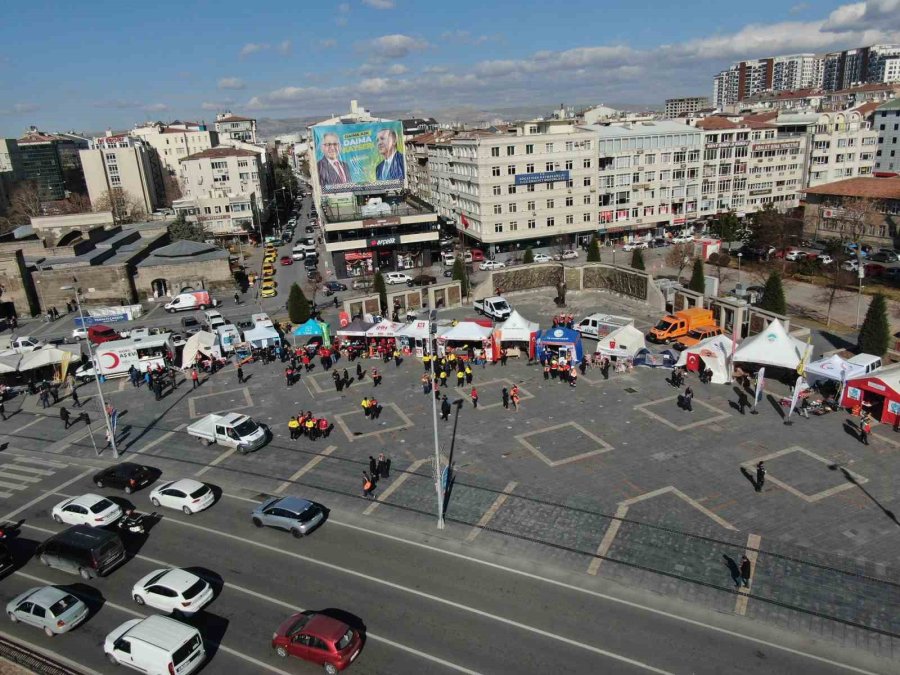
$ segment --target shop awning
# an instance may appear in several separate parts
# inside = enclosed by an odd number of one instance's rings
[[[395,337],[397,333],[403,326],[402,324],[385,320],[374,325],[366,331],[366,337],[371,338],[386,338]]]

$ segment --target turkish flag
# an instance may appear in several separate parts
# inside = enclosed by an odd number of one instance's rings
[[[461,214],[460,217],[462,223],[465,229],[469,229],[469,223],[467,219],[464,214]]]

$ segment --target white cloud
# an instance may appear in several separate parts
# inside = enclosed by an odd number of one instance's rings
[[[375,9],[382,10],[387,10],[392,9],[396,6],[394,0],[362,0],[363,4]]]
[[[378,60],[392,60],[404,58],[412,52],[426,49],[429,45],[427,41],[401,34],[392,34],[379,37],[362,45],[361,50],[369,54],[370,58]]]
[[[348,22],[348,18],[351,8],[350,4],[346,2],[342,2],[337,7],[339,15],[336,17],[335,22],[338,26],[346,26]]]
[[[10,108],[4,109],[0,109],[0,115],[15,115],[31,113],[39,110],[39,106],[31,103],[15,103]]]
[[[244,57],[269,49],[270,45],[266,43],[247,43],[240,49],[239,56],[243,58]]]
[[[160,112],[165,111],[169,109],[169,105],[162,103],[154,103],[143,106],[143,110],[150,112]]]
[[[801,13],[807,10],[811,7],[809,3],[805,2],[800,2],[790,7],[789,12],[791,14],[796,14]]]
[[[281,41],[277,46],[276,49],[281,56],[286,56],[290,54],[292,49],[292,41],[288,39]]]
[[[440,35],[443,42],[451,43],[451,47],[455,44],[478,45],[485,43],[491,39],[488,35],[473,35],[470,31],[464,30],[455,30],[451,31],[446,31]]]
[[[220,112],[233,106],[235,102],[233,99],[225,99],[218,102],[203,102],[201,105],[201,109],[208,111],[213,111]]]
[[[242,79],[235,77],[227,77],[218,79],[218,88],[225,90],[239,90],[243,89],[247,86]]]

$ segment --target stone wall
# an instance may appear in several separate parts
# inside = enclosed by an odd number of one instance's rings
[[[164,265],[142,266],[137,268],[137,273],[134,278],[134,285],[140,300],[154,300],[153,280],[164,279],[169,296],[176,295],[183,288],[190,287],[196,289],[203,288],[213,291],[221,291],[234,292],[236,285],[228,261],[222,259],[209,261]]]
[[[557,264],[549,263],[545,264],[536,264],[490,272],[486,279],[472,289],[472,296],[474,300],[479,300],[496,294],[497,288],[502,293],[508,293],[547,287],[555,288],[558,283],[562,278],[563,267]],[[568,290],[577,290],[570,285]]]
[[[36,287],[42,311],[54,306],[59,310],[65,307],[66,301],[74,299],[74,291],[62,291],[61,286],[71,286],[77,284],[81,291],[84,305],[118,305],[135,303],[137,297],[131,273],[128,265],[121,263],[101,266],[87,266],[41,270],[36,270],[32,274]]]
[[[3,289],[0,293],[0,316],[9,316],[14,314],[18,317],[32,316],[40,311],[37,295],[30,275],[26,270],[22,250],[0,252],[0,285]]]
[[[652,283],[652,277],[647,273],[619,266],[615,267],[600,263],[594,263],[583,267],[583,288],[603,290],[630,297],[644,302],[648,300],[649,287]]]

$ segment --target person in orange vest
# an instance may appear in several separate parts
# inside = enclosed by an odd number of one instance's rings
[[[382,379],[382,375],[378,371],[373,366],[371,376],[373,382],[373,386],[376,387],[380,384]]]
[[[366,498],[371,498],[374,488],[374,484],[368,474],[363,470],[363,496]]]
[[[318,429],[317,429],[319,437],[324,438],[328,436],[330,425],[326,418],[323,417],[318,419]]]
[[[381,410],[378,401],[373,397],[369,399],[369,404],[370,416],[373,420],[377,419],[380,415]]]

